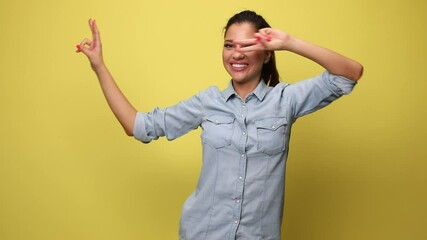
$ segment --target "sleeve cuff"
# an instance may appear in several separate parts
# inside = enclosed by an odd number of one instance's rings
[[[148,143],[152,140],[147,136],[146,128],[145,127],[144,116],[147,114],[145,113],[139,112],[136,114],[133,132],[134,136],[134,138],[144,143]]]
[[[329,76],[328,78],[330,83],[334,88],[334,90],[337,94],[342,95],[346,95],[350,94],[357,83],[358,82],[349,79],[342,76],[332,74],[328,72],[325,73],[330,75]]]

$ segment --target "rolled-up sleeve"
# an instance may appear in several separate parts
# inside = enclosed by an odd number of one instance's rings
[[[311,113],[324,107],[344,95],[350,94],[356,84],[357,83],[344,77],[332,74],[327,71],[318,76],[291,85],[284,89],[283,93],[291,104],[293,109],[293,115],[295,119],[304,115]]]
[[[144,112],[138,112],[135,119],[134,130],[134,137],[144,143],[148,143],[159,138],[159,137],[164,136],[164,122],[162,119],[165,111],[160,111],[157,107],[153,111],[148,113]]]
[[[357,82],[346,78],[345,77],[331,74],[328,72],[324,72],[326,73],[322,74],[327,76],[324,78],[328,80],[331,87],[336,94],[340,96],[345,95],[347,95],[351,93]]]
[[[144,124],[144,114],[146,114],[147,113],[138,112],[136,115],[133,132],[134,138],[142,142],[143,142],[147,143],[151,141],[150,139],[146,137],[147,135]]]
[[[136,116],[133,132],[134,134],[134,138],[144,143],[148,143],[159,138],[160,137],[165,136],[168,140],[172,140],[198,127],[201,123],[203,111],[200,94],[198,94],[173,106],[162,109],[156,107],[150,112],[138,112]]]

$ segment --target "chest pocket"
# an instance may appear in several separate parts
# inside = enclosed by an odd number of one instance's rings
[[[286,135],[287,119],[283,117],[274,117],[261,119],[255,121],[255,125],[257,130],[257,149],[262,152],[267,153],[265,154],[271,155],[279,153],[285,150],[285,139]]]
[[[202,125],[203,131],[201,136],[203,142],[212,146],[216,148],[220,148],[231,144],[231,140],[234,130],[234,124],[235,118],[234,116],[220,115],[214,115],[206,117],[205,121],[203,121]]]

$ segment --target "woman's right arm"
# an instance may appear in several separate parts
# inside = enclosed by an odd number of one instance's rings
[[[133,136],[133,131],[135,119],[137,111],[126,98],[117,85],[105,64],[102,55],[102,48],[99,31],[96,24],[95,20],[89,18],[89,24],[92,34],[92,40],[84,39],[77,47],[77,52],[83,52],[88,58],[92,68],[96,74],[100,84],[101,88],[110,108],[124,129],[128,136]]]

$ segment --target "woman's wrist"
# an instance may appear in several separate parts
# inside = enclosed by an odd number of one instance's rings
[[[92,64],[91,65],[92,70],[97,74],[97,75],[102,72],[106,70],[107,70],[107,68],[104,62],[100,62],[102,63]]]
[[[302,41],[298,38],[294,36],[290,35],[288,35],[286,40],[285,41],[283,49],[284,50],[298,54],[299,54],[301,47]]]

